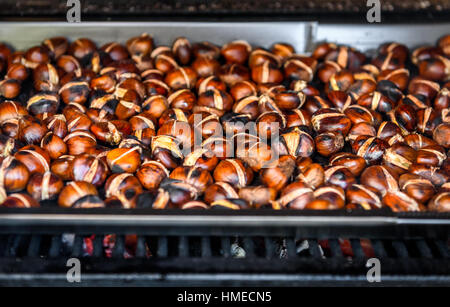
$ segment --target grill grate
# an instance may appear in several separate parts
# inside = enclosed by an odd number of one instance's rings
[[[330,275],[334,276],[335,281],[341,280],[347,283],[367,284],[365,277],[367,272],[366,263],[369,258],[377,257],[381,264],[381,274],[389,280],[395,277],[399,283],[448,283],[450,279],[449,252],[450,243],[448,239],[425,240],[420,238],[404,240],[389,239],[343,238],[304,238],[265,236],[142,236],[118,234],[114,235],[82,235],[65,233],[44,235],[34,234],[5,234],[0,237],[0,284],[7,285],[23,282],[33,285],[33,280],[42,282],[42,273],[51,273],[50,281],[68,285],[65,276],[68,269],[65,264],[70,257],[80,258],[84,282],[89,282],[90,278],[99,274],[108,274],[103,284],[109,285],[120,276],[128,275],[127,280],[138,280],[147,284],[150,280],[136,276],[153,276],[152,283],[159,285],[185,283],[185,274],[190,274],[191,282],[198,284],[209,278],[207,285],[224,282],[228,285],[249,284],[248,276],[254,276],[250,282],[279,279],[279,285],[288,284],[302,284],[311,279],[316,282],[327,279],[331,282]],[[235,274],[246,274],[237,279]]]

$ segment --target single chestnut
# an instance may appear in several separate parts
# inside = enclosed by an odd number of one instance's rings
[[[94,185],[90,183],[82,181],[71,181],[63,188],[59,194],[58,201],[58,205],[61,207],[72,207],[81,199],[86,196],[91,195],[97,196],[98,192]]]
[[[116,148],[108,152],[106,159],[109,167],[113,173],[124,173],[122,172],[130,173],[134,173],[140,165],[141,161],[140,155],[138,151],[139,147],[136,146],[131,148]]]
[[[219,162],[219,163],[214,171],[213,176],[215,181],[226,182],[234,186],[241,187],[247,186],[253,179],[253,172],[250,167],[246,166],[241,160],[237,159],[226,159]]]
[[[64,185],[63,181],[56,175],[50,172],[46,172],[43,174],[36,173],[31,176],[29,181],[27,185],[27,191],[35,200],[39,201],[46,200],[55,199],[61,191],[63,189]]]
[[[328,157],[337,152],[341,150],[344,146],[344,138],[341,133],[337,132],[326,132],[319,134],[315,137],[314,141],[315,143],[315,147],[318,153],[323,156]]]
[[[239,198],[239,196],[235,190],[235,189],[232,184],[230,184],[226,182],[215,182],[207,187],[204,193],[204,200],[209,204],[210,204],[218,200],[227,199],[234,199]]]
[[[418,202],[423,204],[427,202],[435,193],[435,189],[432,183],[428,180],[417,175],[406,173],[399,177],[399,185],[402,191],[409,195],[409,196],[413,198]]]
[[[21,162],[13,156],[8,156],[0,159],[0,187],[4,188],[8,192],[15,192],[20,191],[24,189],[29,179],[30,175],[28,168]]]
[[[29,195],[22,193],[14,193],[7,196],[1,205],[1,206],[13,208],[35,208],[40,207],[39,203]]]
[[[71,163],[72,174],[71,178],[76,181],[83,181],[88,182],[92,184],[97,187],[102,186],[105,181],[108,174],[108,169],[106,164],[100,159],[92,155],[86,154],[82,154],[75,157]]]

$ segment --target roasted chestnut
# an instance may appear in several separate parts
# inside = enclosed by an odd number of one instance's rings
[[[7,196],[3,202],[2,202],[1,206],[13,208],[27,208],[40,207],[39,203],[29,195],[22,193],[14,193]],[[0,198],[1,200],[1,195]]]
[[[108,174],[108,169],[106,164],[100,159],[92,155],[86,154],[82,154],[77,156],[73,159],[71,167],[72,171],[72,175],[71,178],[76,181],[83,181],[88,182],[98,187],[102,186],[105,181]]]
[[[237,159],[226,159],[221,161],[220,161],[214,171],[213,176],[215,181],[225,182],[238,187],[244,187],[251,183],[253,179],[253,172],[250,167],[246,166],[241,160]]]
[[[31,176],[29,181],[27,185],[27,191],[35,200],[39,201],[51,199],[55,199],[64,187],[64,183],[59,177],[54,174],[50,172],[46,172],[43,174],[36,173]]]
[[[58,205],[62,207],[73,207],[78,201],[86,196],[92,195],[97,196],[98,192],[94,185],[87,182],[81,181],[71,181],[64,187],[59,195],[58,200]]]

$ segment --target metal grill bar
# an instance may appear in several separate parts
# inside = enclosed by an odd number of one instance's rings
[[[33,235],[31,238],[28,248],[27,255],[29,257],[37,257],[39,253],[41,242],[42,236],[38,235]]]
[[[254,243],[252,239],[253,238],[248,237],[244,237],[243,241],[244,249],[246,253],[246,257],[252,258],[255,257],[255,248]]]
[[[225,237],[221,238],[221,250],[223,254],[223,257],[226,258],[230,257],[231,247],[230,238],[228,237]]]
[[[178,247],[179,257],[187,257],[189,256],[188,239],[188,238],[184,236],[180,236],[179,238]]]
[[[72,257],[81,257],[83,248],[83,237],[78,235],[74,237],[76,238],[75,239],[73,244]]]
[[[359,259],[361,258],[365,258],[366,256],[363,250],[361,245],[361,241],[358,239],[350,239],[350,241],[354,257]]]
[[[167,237],[161,236],[163,237],[159,237],[158,240],[157,256],[161,258],[164,258],[168,256],[168,244]]]
[[[272,259],[274,255],[275,251],[275,246],[273,242],[273,238],[269,237],[265,237],[267,238],[264,238],[265,246],[265,257],[268,259]]]
[[[61,235],[55,235],[51,237],[51,242],[49,252],[49,257],[51,258],[55,258],[59,256],[60,256],[61,252],[60,250],[61,248]]]
[[[319,246],[317,240],[313,239],[309,239],[311,240],[308,240],[309,248],[309,250],[311,254],[314,258],[322,258],[323,254],[320,247]]]
[[[210,237],[202,237],[201,240],[201,256],[205,258],[208,258],[212,256],[211,245]]]
[[[358,276],[366,274],[365,260],[371,252],[371,247],[381,262],[383,275],[402,276],[417,274],[423,277],[423,283],[431,276],[450,277],[449,259],[442,256],[448,254],[448,241],[442,240],[428,241],[421,239],[407,241],[397,240],[355,238],[349,239],[352,253],[348,248],[347,239],[339,238],[304,239],[292,236],[283,238],[240,236],[233,237],[223,236],[216,237],[204,236],[189,237],[184,235],[176,236],[147,237],[140,235],[133,236],[118,234],[84,236],[76,234],[50,235],[9,235],[0,237],[0,275],[12,272],[23,274],[33,273],[38,274],[45,273],[46,268],[51,268],[52,272],[66,273],[66,262],[69,257],[80,257],[86,274],[129,272],[137,277],[158,272],[176,273],[185,272],[207,276],[214,274],[246,273],[261,277],[265,274],[285,274],[286,278],[294,274],[332,274],[338,277],[348,273]],[[115,261],[106,260],[110,255]],[[1,279],[0,284],[6,284]],[[147,257],[150,250],[151,257]]]
[[[117,235],[116,237],[115,244],[113,250],[112,257],[115,258],[122,258],[124,254],[125,246],[125,239],[123,235]]]
[[[421,239],[416,241],[416,246],[417,246],[420,253],[421,257],[431,259],[433,258],[433,255],[431,250],[425,240]]]
[[[380,240],[374,239],[376,240],[371,240],[372,244],[372,246],[374,249],[374,250],[376,257],[381,258],[385,258],[387,257],[387,253],[383,245],[383,242]]]
[[[443,258],[449,258],[449,251],[448,242],[438,240],[434,242],[439,250],[439,251]]]
[[[18,236],[11,236],[8,241],[5,253],[5,256],[9,257],[13,257],[17,256],[17,253],[21,242],[24,238],[24,236],[20,235],[16,235]]]
[[[399,258],[408,258],[409,256],[408,251],[403,241],[395,240],[392,243],[392,245],[396,253]]]
[[[96,235],[94,239],[93,246],[94,247],[93,254],[94,257],[102,257],[103,253],[103,242],[104,236],[102,235]]]
[[[142,236],[138,236],[137,241],[136,253],[136,257],[140,258],[144,258],[146,255],[146,245],[145,238]]]

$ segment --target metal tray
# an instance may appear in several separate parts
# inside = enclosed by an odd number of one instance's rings
[[[386,210],[374,211],[329,211],[325,212],[309,211],[259,211],[243,210],[238,212],[232,211],[189,211],[173,210],[161,211],[145,209],[126,210],[116,209],[66,209],[58,208],[16,209],[0,208],[0,232],[11,232],[32,231],[51,233],[53,229],[87,233],[100,228],[106,233],[120,229],[129,233],[183,233],[195,235],[205,233],[236,233],[245,229],[251,234],[310,235],[349,235],[364,236],[380,235],[392,237],[407,236],[447,237],[450,232],[450,214],[440,214],[428,212],[396,214]],[[130,37],[146,32],[153,35],[157,44],[171,44],[176,37],[184,36],[193,41],[210,41],[219,45],[235,39],[244,39],[256,46],[268,47],[275,42],[285,41],[291,43],[298,53],[309,53],[315,44],[322,41],[328,41],[351,45],[363,51],[374,50],[383,41],[399,41],[411,48],[426,44],[434,44],[439,37],[450,32],[450,23],[419,25],[402,24],[386,25],[319,24],[315,22],[116,22],[89,22],[75,23],[53,22],[0,22],[0,38],[18,49],[28,48],[51,36],[65,36],[72,40],[81,37],[89,37],[100,45],[112,41],[124,42]]]

